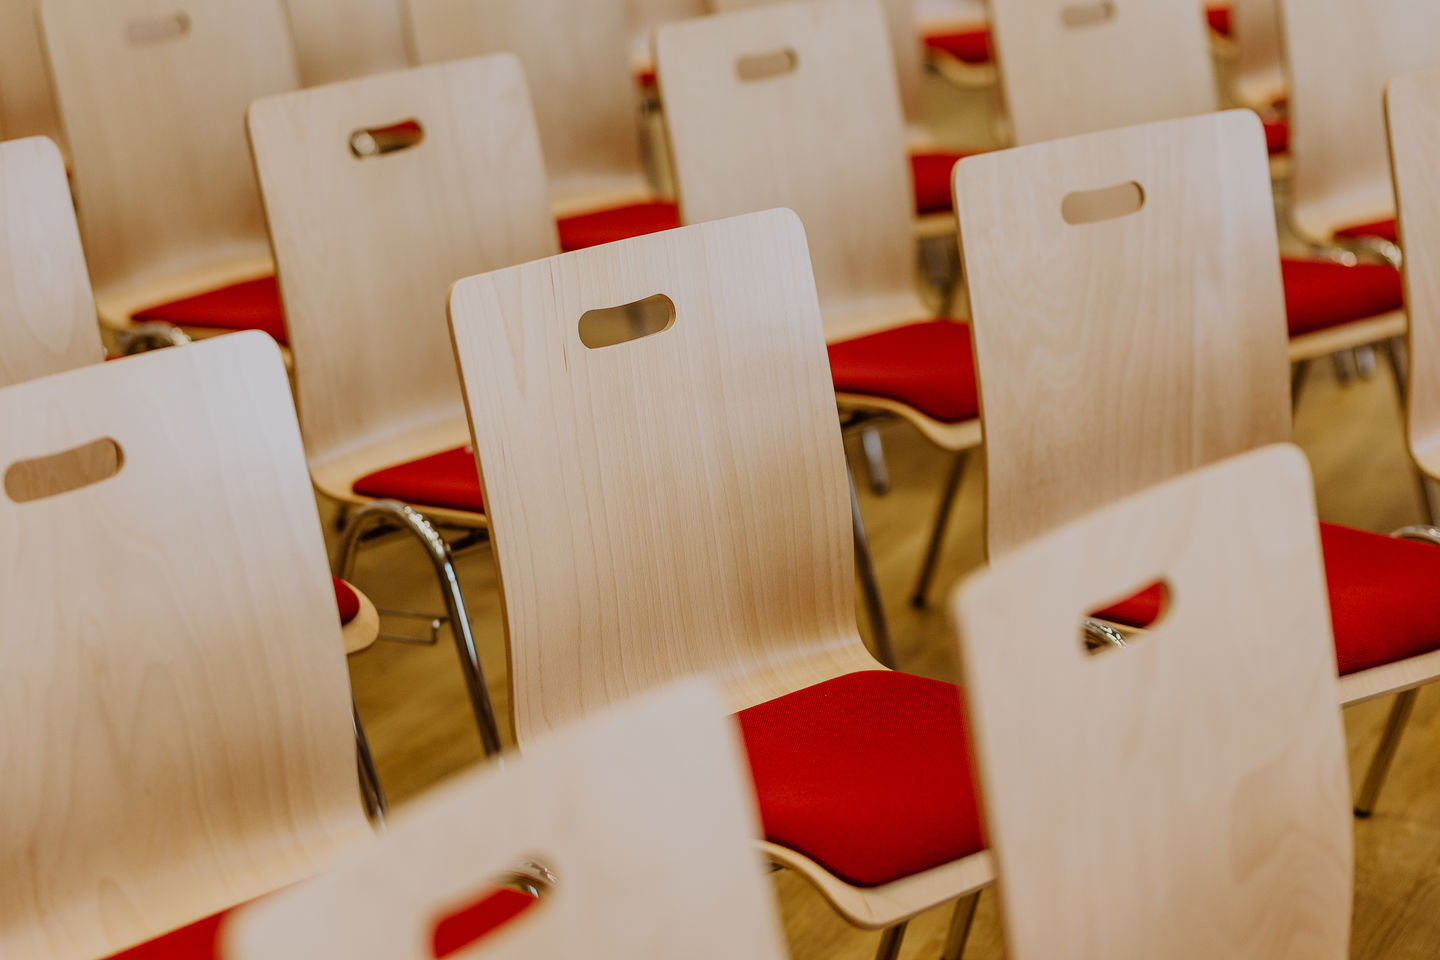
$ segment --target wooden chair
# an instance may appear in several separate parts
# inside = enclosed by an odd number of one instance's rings
[[[356,791],[356,751],[348,680],[319,521],[305,474],[284,365],[274,343],[252,332],[108,364],[95,364],[0,390],[1,539],[11,546],[0,561],[0,646],[6,662],[0,721],[7,734],[0,882],[0,953],[8,957],[92,960],[306,877],[371,834]]]
[[[11,139],[44,136],[59,141],[59,124],[47,75],[37,17],[37,0],[0,0],[0,137]]]
[[[307,86],[338,82],[377,73],[406,68],[408,64],[404,35],[404,19],[397,0],[286,0],[296,51],[300,80]]]
[[[966,804],[972,795],[955,687],[886,670],[863,647],[854,620],[848,484],[803,228],[793,212],[769,211],[575,253],[465,280],[452,293],[451,320],[485,490],[504,597],[514,725],[521,747],[548,730],[688,674],[720,676],[744,733],[771,860],[802,873],[851,924],[885,929],[880,956],[894,958],[906,920],[933,906],[973,894],[992,878],[978,825]],[[599,333],[616,324],[647,336],[617,344]]]
[[[1183,472],[1291,437],[1283,304],[1263,130],[1252,112],[1240,110],[1040,144],[965,162],[957,173],[962,250],[969,279],[987,446],[987,542],[992,559],[1049,530]],[[1324,523],[1321,527],[1343,701],[1347,705],[1420,686],[1440,676],[1440,549]],[[1156,616],[1161,593],[1149,589],[1100,615],[1126,626],[1142,626]],[[1368,813],[1376,794],[1367,785],[1357,809]]]
[[[1074,960],[1348,958],[1353,876],[1352,826],[1347,815],[1348,776],[1308,467],[1299,449],[1277,445],[1198,471],[1122,500],[1017,549],[967,581],[953,602],[989,830],[995,849],[1005,954],[1014,960]],[[1126,647],[1087,652],[1076,636],[1085,611],[1161,575],[1175,598],[1161,624]]]
[[[296,356],[296,391],[312,479],[320,493],[343,505],[358,507],[341,545],[336,574],[347,577],[362,537],[378,526],[398,526],[416,537],[434,564],[485,749],[498,752],[499,736],[448,544],[430,522],[462,528],[474,543],[487,527],[445,320],[445,298],[451,283],[465,275],[551,254],[556,250],[554,221],[550,218],[540,147],[519,62],[501,55],[371,77],[257,101],[250,109],[249,128]]]
[[[360,960],[431,960],[484,937],[466,956],[525,958],[577,955],[618,960],[736,960],[779,960],[786,956],[772,893],[746,843],[759,833],[738,738],[715,687],[693,681],[598,716],[533,747],[522,759],[443,788],[393,823],[382,840],[335,871],[239,913],[225,935],[231,960],[295,960],[339,956]],[[486,883],[486,872],[529,875],[526,892]],[[477,924],[464,914],[517,913],[509,925]]]
[[[1267,141],[1281,134],[1277,131],[1273,133],[1272,120],[1279,119],[1277,105],[1286,100],[1288,96],[1283,55],[1281,49],[1279,15],[1276,0],[1232,0],[1236,54],[1230,79],[1232,92],[1240,104],[1256,110],[1266,121]],[[1283,132],[1288,150],[1288,123]],[[1271,152],[1276,154],[1275,144],[1271,143]]]
[[[252,99],[299,85],[283,0],[181,0],[41,0],[40,10],[49,63],[74,170],[74,188],[101,321],[119,332],[144,322],[195,330],[260,329],[285,342],[285,324],[273,278],[263,217],[244,143],[243,111]]]
[[[981,443],[968,332],[965,324],[937,318],[919,299],[913,259],[902,124],[880,8],[858,0],[824,0],[772,6],[663,27],[657,33],[657,58],[683,217],[690,224],[781,205],[795,210],[806,225],[839,403],[855,427],[879,417],[898,417],[914,425],[931,442],[956,456],[947,488],[958,488],[967,452]],[[769,69],[773,75],[744,80],[739,71]],[[930,550],[931,568],[940,542],[938,531]],[[870,590],[872,606],[878,606],[878,591]]]
[[[626,4],[613,0],[405,0],[414,61],[433,63],[490,53],[511,52],[520,58],[530,85],[559,223],[561,248],[576,249],[679,226],[678,213],[672,200],[656,196],[646,180],[637,121],[638,99],[629,58],[631,27]]]

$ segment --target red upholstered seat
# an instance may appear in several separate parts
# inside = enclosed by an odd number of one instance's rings
[[[1211,30],[1225,36],[1230,36],[1232,31],[1231,10],[1228,4],[1208,4],[1206,10],[1207,21]]]
[[[352,488],[357,495],[379,499],[392,499],[413,505],[443,508],[480,513],[483,507],[478,471],[473,452],[469,446],[463,446],[377,471],[356,481]]]
[[[1320,529],[1339,672],[1343,676],[1440,649],[1440,547],[1383,536],[1332,524],[1320,524]],[[1157,619],[1162,593],[1154,587],[1099,614],[1102,619],[1130,626],[1145,627]]]
[[[1287,120],[1268,118],[1262,118],[1268,151],[1272,156],[1287,153],[1289,148],[1289,128]]]
[[[1397,220],[1392,218],[1369,223],[1359,224],[1335,231],[1336,239],[1353,239],[1376,238],[1387,240],[1393,243],[1399,243]]]
[[[882,885],[984,850],[985,843],[970,765],[960,691],[953,685],[899,673],[876,671],[846,675],[745,710],[738,715],[752,770],[765,836],[772,842],[804,854],[849,883],[869,887]]]
[[[341,625],[347,625],[358,616],[360,606],[358,596],[350,585],[337,578],[332,578]]]
[[[562,250],[572,251],[666,230],[678,228],[680,224],[678,207],[675,203],[663,200],[654,200],[590,212],[558,219],[559,239]]]
[[[910,156],[915,193],[916,213],[921,214],[943,213],[953,211],[953,172],[955,164],[970,154],[966,153],[943,151],[913,152]]]
[[[924,43],[928,49],[951,56],[963,62],[974,65],[989,63],[993,56],[989,29],[983,25],[947,33],[924,36]]]
[[[115,955],[108,960],[214,960],[219,957],[219,935],[223,922],[231,911],[226,911],[199,921]]]
[[[272,276],[243,282],[137,312],[132,319],[136,322],[161,322],[183,327],[237,331],[244,330],[261,330],[282,344],[288,344],[284,316],[276,279]]]
[[[829,345],[829,357],[836,391],[893,400],[912,407],[931,418],[950,424],[978,417],[978,401],[969,325],[951,320],[934,320],[914,323]]]
[[[1362,264],[1351,266],[1324,260],[1294,259],[1282,259],[1282,269],[1290,334],[1296,335],[1393,312],[1403,307],[1404,298],[1401,274],[1385,264]]]

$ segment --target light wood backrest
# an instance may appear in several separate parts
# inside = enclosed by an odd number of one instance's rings
[[[1262,109],[1273,106],[1277,100],[1286,94],[1286,82],[1281,44],[1278,0],[1231,0],[1231,13],[1236,54],[1232,69],[1232,87],[1241,105]]]
[[[271,230],[295,362],[299,408],[312,465],[368,441],[464,414],[444,314],[449,285],[464,276],[552,254],[558,248],[540,149],[520,64],[511,56],[499,55],[371,77],[257,101],[248,115],[252,145]],[[414,120],[420,124],[424,138],[409,149],[362,158],[349,145],[358,132]]]
[[[398,0],[286,0],[297,56],[300,79],[307,86],[336,82],[407,67],[404,21]]]
[[[548,728],[691,673],[739,674],[827,649],[859,648],[854,618],[848,485],[820,319],[800,222],[790,211],[769,211],[579,252],[465,280],[452,294],[451,318],[502,583],[517,737],[523,742]],[[673,303],[674,323],[660,334],[593,350],[581,342],[578,324],[586,314],[661,296]]]
[[[996,862],[1007,956],[1016,960],[1206,960],[1221,956],[1238,960],[1342,960],[1349,955],[1353,862],[1348,778],[1331,631],[1309,470],[1299,449],[1286,445],[1265,448],[1145,491],[1029,544],[967,581],[954,603],[988,837]],[[1125,648],[1086,653],[1078,629],[1085,612],[1163,575],[1174,600],[1161,623]]]
[[[871,0],[820,0],[771,6],[663,26],[656,33],[656,62],[684,222],[697,223],[775,207],[793,208],[805,224],[828,333],[833,338],[849,331],[847,313],[867,313],[868,304],[914,292],[913,201],[898,96],[880,8]],[[741,61],[783,62],[789,56],[792,70],[749,81],[739,75]]]
[[[431,63],[506,51],[519,57],[529,85],[554,192],[558,195],[605,191],[608,179],[638,179],[643,173],[637,124],[638,100],[630,64],[630,20],[623,0],[403,0],[408,11],[410,35],[415,62]]]
[[[1404,263],[1410,363],[1407,405],[1407,433],[1412,455],[1430,471],[1440,460],[1440,443],[1440,179],[1436,176],[1435,158],[1440,147],[1440,69],[1432,69],[1391,79],[1386,96],[1390,148],[1399,220],[1405,250]]]
[[[1394,199],[1384,131],[1383,90],[1390,77],[1440,63],[1440,49],[1434,41],[1440,33],[1440,4],[1407,0],[1279,0],[1286,58],[1290,80],[1291,152],[1294,164],[1291,210],[1296,227],[1309,237],[1324,241],[1337,229],[1393,217]]]
[[[488,881],[522,861],[537,861],[556,881],[526,913],[484,937],[463,955],[496,960],[584,955],[599,960],[781,960],[784,956],[773,898],[751,844],[760,834],[739,738],[716,688],[693,681],[598,716],[527,749],[525,757],[447,786],[389,824],[386,837],[330,874],[240,913],[227,930],[230,960],[309,960],[323,956],[356,960],[432,960],[431,938],[437,920],[486,892]]]
[[[358,797],[348,678],[323,539],[278,347],[263,334],[247,333],[48,377],[0,390],[0,476],[0,654],[4,657],[0,766],[0,956],[76,960],[103,956],[309,875],[369,830]],[[18,503],[13,498],[108,475],[114,476],[47,498]],[[69,450],[69,458],[34,465]]]
[[[52,75],[74,169],[74,186],[92,278],[98,290],[127,278],[201,269],[210,264],[249,257],[266,249],[264,222],[244,139],[244,110],[254,98],[297,87],[298,77],[282,0],[42,0],[42,21]]]
[[[1208,112],[1217,109],[1218,99],[1203,9],[1193,0],[1109,0],[1103,3],[1020,0],[989,0],[993,42],[1015,143],[1026,144],[1119,127]]]
[[[0,143],[0,388],[99,361],[104,357],[95,312],[95,307],[68,187],[64,163],[56,146],[48,139],[37,137]]]
[[[0,0],[0,135],[9,140],[40,135],[59,140],[59,126],[46,68],[37,16],[38,0]]]
[[[969,281],[988,470],[987,541],[992,557],[1060,524],[1167,478],[1264,444],[1287,441],[1290,433],[1286,320],[1265,142],[1259,119],[1247,109],[1089,135],[966,159],[956,171],[956,191],[965,271]],[[1114,188],[1126,200],[1131,183],[1143,190],[1143,206],[1133,214],[1070,224],[1106,198],[1085,194]]]
[[[925,117],[923,94],[922,54],[914,0],[881,0],[891,45],[894,66],[906,122],[912,124],[923,124]],[[720,13],[791,0],[709,0],[713,10]]]

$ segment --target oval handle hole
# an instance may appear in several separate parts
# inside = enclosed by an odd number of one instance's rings
[[[491,881],[477,894],[464,900],[460,906],[447,912],[435,921],[432,933],[432,954],[435,960],[445,960],[492,935],[542,904],[557,882],[555,874],[535,860],[525,860],[509,871]]]
[[[1168,617],[1173,607],[1173,591],[1167,580],[1159,579],[1128,594],[1118,602],[1103,609],[1090,612],[1081,623],[1081,634],[1084,647],[1089,654],[1096,655],[1128,646],[1133,637],[1130,631],[1150,631],[1159,628]]]
[[[136,19],[128,22],[125,28],[125,35],[128,42],[138,45],[159,43],[178,39],[187,35],[191,29],[191,19],[184,11],[166,16]]]
[[[1064,197],[1061,207],[1062,216],[1066,222],[1072,225],[1081,225],[1124,217],[1136,213],[1144,207],[1146,193],[1140,184],[1134,181],[1096,190],[1072,192]]]
[[[579,320],[579,335],[583,344],[591,349],[615,346],[659,334],[673,326],[676,318],[676,309],[672,300],[663,294],[618,306],[587,311]]]
[[[114,439],[104,438],[53,455],[16,462],[7,469],[4,476],[4,487],[8,498],[19,505],[51,498],[103,482],[117,475],[123,467],[124,457],[121,447]]]
[[[788,74],[796,70],[798,66],[798,54],[791,47],[767,53],[742,56],[736,62],[736,74],[742,81],[749,82],[761,81]]]
[[[1101,2],[1078,3],[1064,6],[1061,10],[1061,21],[1066,28],[1080,28],[1097,25],[1113,18],[1116,13],[1115,4],[1109,0],[1101,0]]]
[[[352,153],[356,158],[365,159],[410,149],[420,144],[424,139],[424,128],[416,119],[408,119],[397,123],[383,126],[358,129],[350,134],[349,145]]]

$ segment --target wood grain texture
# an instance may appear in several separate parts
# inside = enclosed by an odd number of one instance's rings
[[[37,19],[38,0],[0,0],[0,136],[9,139],[43,136],[59,141],[59,124],[51,91]]]
[[[0,955],[90,960],[307,876],[369,831],[357,794],[348,682],[323,539],[309,486],[282,360],[272,340],[255,332],[66,373],[0,390],[0,468],[110,437],[124,454],[118,476],[68,494],[19,505],[0,495],[0,645],[6,664],[0,718],[8,746],[0,756],[0,773],[6,784],[0,823]]]
[[[285,0],[293,34],[301,82],[307,86],[320,85],[403,68],[408,65],[402,12],[398,0]]]
[[[1217,108],[1217,93],[1203,12],[1193,0],[1109,0],[1110,17],[1101,22],[1069,27],[1061,12],[1101,4],[1036,2],[1032,0],[989,0],[992,40],[1015,142],[1021,145],[1107,129],[1209,112]]]
[[[1348,958],[1353,874],[1352,820],[1327,599],[1308,467],[1299,449],[1278,445],[1190,474],[1115,504],[1016,550],[967,582],[953,603],[989,835],[999,871],[1000,905],[1009,957],[1015,959],[1138,960],[1142,958],[1266,960]],[[1174,600],[1162,623],[1126,648],[1088,655],[1076,631],[1084,614],[1159,576],[1167,581]]]
[[[1276,0],[1230,0],[1231,15],[1236,56],[1231,65],[1231,88],[1239,104],[1261,110],[1271,110],[1279,99],[1286,95],[1286,78],[1281,44],[1279,14]]]
[[[181,0],[111,0],[100,5],[87,0],[42,0],[41,14],[51,70],[71,156],[82,231],[102,318],[122,325],[134,311],[267,273],[269,266],[263,216],[245,146],[244,111],[253,99],[297,87],[298,77],[282,0]],[[181,36],[137,41],[130,34],[148,24],[175,23],[182,17],[188,26]]]
[[[376,76],[258,101],[249,111],[251,140],[271,230],[296,366],[297,396],[312,472],[326,495],[354,501],[353,482],[373,471],[465,443],[464,411],[444,318],[449,285],[464,276],[552,254],[558,246],[546,194],[540,148],[520,66],[512,56],[500,55]],[[409,120],[420,122],[425,138],[411,149],[360,160],[348,148],[352,132]]]
[[[0,343],[0,388],[103,360],[104,353],[95,316],[94,304],[62,157],[53,142],[38,137],[0,143]]]
[[[1327,242],[1338,229],[1394,216],[1394,202],[1383,117],[1383,91],[1389,77],[1440,64],[1440,51],[1432,40],[1440,31],[1440,5],[1402,0],[1278,0],[1290,85],[1291,153],[1294,166],[1291,217],[1298,231],[1310,238]]]
[[[436,919],[484,891],[486,883],[523,860],[537,858],[557,876],[553,890],[526,914],[487,937],[471,953],[498,960],[581,955],[607,960],[668,960],[681,956],[704,960],[780,960],[785,956],[773,895],[747,842],[760,830],[739,737],[716,688],[694,681],[616,708],[534,745],[523,758],[447,786],[391,822],[385,838],[329,875],[244,911],[225,932],[233,960],[280,960],[340,956],[356,960],[432,960],[430,941]]]
[[[1026,147],[962,161],[955,175],[963,257],[969,283],[987,454],[987,545],[996,558],[1042,532],[1172,476],[1262,445],[1290,439],[1286,319],[1263,131],[1255,114],[1239,110]],[[1077,226],[1066,223],[1060,212],[1066,195],[1130,182],[1141,185],[1145,206],[1130,216]]]
[[[638,100],[629,58],[631,26],[626,5],[619,0],[404,0],[415,62],[430,63],[508,51],[520,59],[530,88],[554,199],[567,213],[647,196],[637,123]]]

